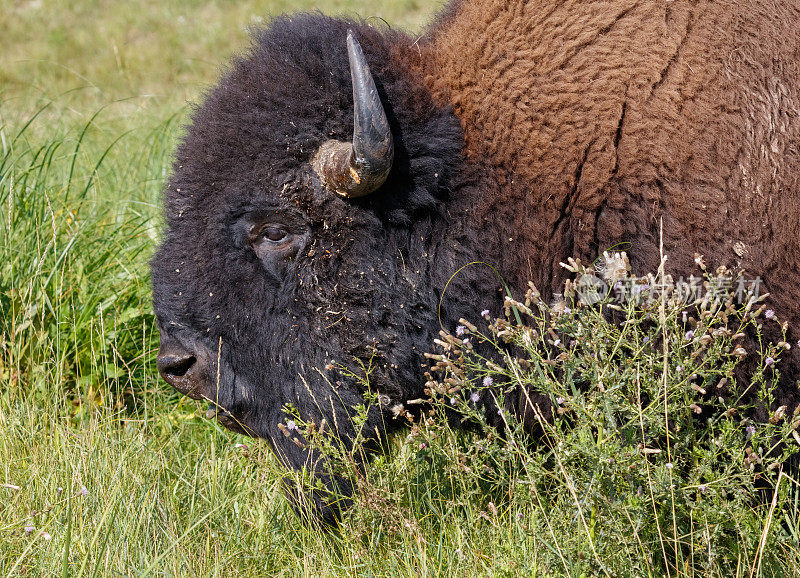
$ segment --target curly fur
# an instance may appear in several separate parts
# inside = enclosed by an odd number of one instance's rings
[[[693,272],[695,252],[763,279],[775,309],[796,328],[800,322],[800,93],[800,8],[796,3],[764,2],[559,1],[483,0],[453,2],[422,38],[316,14],[277,18],[254,37],[251,53],[236,60],[193,115],[165,192],[166,236],[152,263],[155,307],[164,339],[177,339],[207,353],[209,381],[220,375],[215,399],[251,433],[268,439],[287,466],[319,468],[318,461],[278,432],[284,404],[294,403],[302,415],[337,424],[345,438],[352,438],[347,419],[365,392],[331,363],[370,368],[370,385],[396,403],[419,396],[423,380],[422,356],[441,324],[452,327],[458,317],[500,307],[499,282],[491,268],[473,264],[452,277],[467,262],[491,263],[515,292],[521,292],[529,278],[546,294],[556,290],[563,278],[558,263],[573,255],[589,259],[622,241],[628,244],[635,271],[657,267],[660,225],[673,272]],[[325,139],[350,140],[353,118],[345,34],[354,28],[372,70],[395,137],[396,160],[387,182],[371,196],[350,202],[324,191],[308,162]],[[281,280],[269,275],[235,230],[241,216],[278,206],[302,212],[311,230],[309,240]],[[783,377],[781,402],[795,407],[800,351],[795,347]],[[388,411],[374,410],[365,429],[387,432],[396,427]],[[325,518],[336,514],[323,496],[313,496],[313,506]],[[732,247],[739,241],[747,248],[741,257]]]
[[[492,0],[454,3],[434,27],[425,48],[430,66],[426,82],[438,102],[452,104],[464,130],[467,156],[487,173],[471,227],[493,226],[499,230],[489,254],[505,256],[503,270],[534,279],[544,290],[553,290],[561,275],[558,263],[570,255],[592,259],[608,247],[626,245],[635,271],[655,270],[658,265],[661,222],[669,269],[677,275],[693,272],[695,252],[704,255],[707,262],[747,271],[748,278],[761,277],[773,308],[790,323],[792,344],[800,337],[800,45],[800,6],[795,2],[646,2],[638,1],[524,2]],[[800,347],[793,348],[783,377],[780,402],[796,406]]]

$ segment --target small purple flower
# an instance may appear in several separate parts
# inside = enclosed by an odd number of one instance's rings
[[[35,527],[31,525],[27,525],[24,527],[24,531],[27,535],[28,534],[32,533],[35,529]]]
[[[466,328],[464,325],[460,325],[456,327],[456,335],[460,337],[464,335],[466,332]]]
[[[643,339],[643,344],[645,344],[649,342],[649,336],[645,336]]]
[[[699,489],[701,493],[705,494],[707,490],[707,486],[705,485],[701,485],[697,488]]]
[[[84,486],[82,486],[79,492],[79,494],[83,496],[87,496],[89,493],[88,489]]]
[[[504,410],[501,408],[500,407],[497,411],[498,416],[503,417],[504,415]]]
[[[464,346],[469,345],[470,342],[468,338],[464,338],[462,342]]]
[[[560,406],[563,405],[564,401],[564,399],[563,397],[559,397],[556,399],[556,403]]]
[[[470,401],[474,403],[477,403],[479,399],[479,395],[477,392],[473,392],[470,396]]]
[[[693,339],[694,335],[695,334],[693,330],[689,330],[685,335],[685,340],[688,340],[686,341]]]
[[[678,365],[676,368],[676,373],[680,373],[682,370],[682,366]]]
[[[450,404],[451,406],[455,406],[457,404],[457,400],[455,397],[451,397],[450,400]]]
[[[672,463],[668,462],[667,464],[666,462],[666,468],[670,470],[674,467]]]
[[[765,365],[768,366],[769,366],[775,363],[775,360],[771,357],[767,357],[765,360]]]
[[[483,386],[488,388],[492,386],[494,382],[491,376],[485,376],[483,380]]]
[[[488,318],[490,314],[490,311],[487,309],[483,309],[485,310],[481,311],[481,316],[485,318]]]
[[[292,420],[288,420],[290,421],[287,421],[286,427],[288,430],[295,431],[298,429],[297,424]]]
[[[746,435],[747,439],[750,439],[755,433],[756,429],[754,425],[748,425],[746,429]]]
[[[773,310],[769,309],[765,311],[765,316],[767,319],[771,319],[775,316],[775,312]]]

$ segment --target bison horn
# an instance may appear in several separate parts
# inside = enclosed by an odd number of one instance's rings
[[[370,194],[381,186],[387,178],[392,166],[394,152],[392,135],[386,115],[363,52],[352,31],[348,29],[347,42],[354,102],[354,130],[352,143],[330,140],[322,144],[312,160],[312,166],[326,187],[347,198],[356,198]]]

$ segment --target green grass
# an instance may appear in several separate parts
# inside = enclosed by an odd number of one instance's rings
[[[202,89],[214,80],[230,55],[247,47],[247,30],[282,12],[319,9],[330,15],[345,14],[385,20],[393,26],[419,31],[438,7],[438,2],[415,0],[383,0],[366,4],[357,0],[271,0],[190,2],[186,0],[141,0],[122,4],[99,0],[83,0],[79,2],[57,2],[0,0],[0,100],[3,104],[2,114],[15,123],[24,121],[44,103],[53,103],[46,119],[67,119],[77,124],[101,107],[114,103],[119,114],[130,118],[129,127],[138,126],[142,111],[156,111],[160,118],[173,113],[187,101],[196,99]]]
[[[731,467],[704,501],[696,499],[697,480],[682,478],[671,495],[663,460],[651,459],[654,483],[639,493],[619,482],[619,469],[597,466],[607,454],[631,449],[593,434],[603,422],[595,404],[609,401],[598,393],[574,399],[573,406],[593,410],[588,426],[551,432],[566,443],[563,453],[527,447],[523,437],[453,432],[438,412],[390,442],[391,455],[377,460],[365,479],[358,479],[358,502],[337,532],[324,533],[302,526],[280,492],[282,475],[264,443],[231,434],[201,417],[205,409],[160,382],[153,362],[158,340],[151,308],[147,262],[160,234],[160,193],[188,102],[197,99],[231,53],[246,47],[246,28],[280,11],[318,7],[327,13],[356,13],[419,31],[439,3],[404,0],[367,4],[362,1],[143,2],[116,4],[96,0],[74,3],[0,2],[0,221],[0,576],[455,576],[646,575],[792,575],[800,569],[795,481],[783,476],[774,512],[737,495],[749,484],[737,428],[717,432],[730,436]],[[647,498],[679,495],[675,517],[669,509],[653,517]],[[702,436],[687,449],[701,464],[710,447]],[[539,389],[562,387],[563,374],[535,382]],[[789,436],[788,418],[765,434]],[[630,364],[618,375],[620,383],[633,384]],[[612,339],[617,329],[593,320]],[[618,404],[610,414],[621,415],[632,408]],[[646,426],[658,429],[658,413],[652,414]],[[662,375],[651,368],[648,379],[652,386]],[[574,392],[553,390],[553,394],[572,400]],[[647,364],[642,350],[629,353]],[[468,370],[482,376],[480,364]]]

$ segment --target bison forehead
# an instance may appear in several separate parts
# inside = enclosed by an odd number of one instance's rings
[[[386,222],[407,223],[416,212],[433,210],[449,186],[448,180],[462,144],[460,125],[448,107],[435,105],[420,76],[408,72],[416,66],[411,38],[399,33],[381,32],[361,23],[327,18],[320,15],[303,15],[277,19],[255,36],[250,55],[237,59],[195,113],[177,152],[174,175],[167,190],[168,217],[197,207],[198,212],[226,209],[252,196],[288,198],[289,203],[301,202],[296,187],[286,196],[286,184],[303,184],[313,175],[308,164],[320,145],[329,139],[348,140],[353,130],[352,90],[345,41],[347,28],[354,28],[364,50],[386,110],[396,142],[395,165],[388,183],[376,194],[358,204],[379,214]]]

